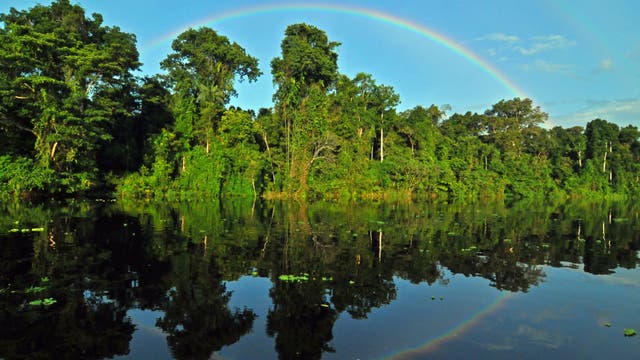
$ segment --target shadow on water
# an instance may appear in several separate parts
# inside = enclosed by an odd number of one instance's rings
[[[95,202],[80,202],[33,205],[1,204],[0,229],[0,357],[9,359],[32,358],[72,358],[95,359],[132,354],[132,339],[138,330],[131,309],[161,313],[154,325],[163,335],[174,359],[206,359],[252,332],[265,332],[279,358],[317,358],[336,352],[333,332],[337,319],[344,315],[364,322],[373,312],[396,301],[398,294],[398,278],[413,284],[448,286],[453,276],[483,279],[498,292],[526,293],[546,281],[545,267],[578,269],[591,274],[611,274],[620,268],[637,269],[640,242],[639,206],[625,203],[569,203],[557,205],[517,203],[509,207],[498,203],[477,205],[449,204],[310,204],[238,200],[221,202],[168,205]],[[253,277],[269,279],[271,287],[267,294],[271,302],[265,314],[258,314],[254,308],[230,306],[229,282],[248,281]],[[256,317],[264,315],[265,329],[255,329]]]

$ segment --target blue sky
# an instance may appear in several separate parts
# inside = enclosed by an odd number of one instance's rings
[[[284,30],[288,24],[304,21],[326,31],[330,39],[342,43],[339,49],[339,71],[351,76],[361,71],[371,73],[378,82],[395,87],[402,100],[400,110],[420,105],[450,105],[453,112],[482,111],[501,99],[513,98],[516,94],[477,65],[433,40],[382,21],[333,11],[284,10],[210,22],[205,21],[226,12],[258,5],[308,3],[348,6],[371,9],[421,25],[458,43],[502,73],[520,88],[550,115],[551,124],[566,127],[585,124],[595,118],[603,118],[621,125],[640,125],[640,0],[541,0],[531,1],[421,0],[389,1],[373,0],[312,2],[192,0],[71,0],[87,9],[87,13],[101,12],[107,25],[117,25],[124,31],[136,34],[144,73],[153,74],[161,71],[158,64],[170,50],[170,37],[191,26],[209,26],[238,43],[259,60],[264,74],[257,83],[238,85],[239,96],[231,102],[244,108],[270,107],[273,90],[269,63],[278,53]],[[25,9],[37,3],[49,4],[49,0],[1,0],[0,12],[7,12],[10,7]]]

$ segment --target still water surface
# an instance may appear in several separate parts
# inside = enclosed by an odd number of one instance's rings
[[[640,336],[624,337],[624,329],[640,330],[640,206],[631,203],[503,204],[462,205],[440,204],[333,204],[265,203],[240,200],[213,204],[141,205],[97,201],[36,205],[0,204],[0,358],[253,359],[303,359],[542,358],[635,358],[640,352]]]

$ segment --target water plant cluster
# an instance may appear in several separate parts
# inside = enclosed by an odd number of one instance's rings
[[[331,276],[327,277],[326,276],[316,277],[311,276],[307,273],[303,273],[298,275],[288,274],[283,274],[278,276],[278,279],[282,281],[289,282],[302,282],[312,280],[331,281],[335,280]],[[349,281],[350,285],[351,284],[355,283],[353,281]]]

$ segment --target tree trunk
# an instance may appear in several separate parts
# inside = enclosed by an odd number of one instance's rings
[[[379,262],[381,262],[382,246],[382,237],[383,235],[382,230],[380,230],[378,235],[378,258]]]
[[[414,143],[411,137],[409,135],[409,139],[411,148],[412,159],[413,159],[415,155],[414,148]]]
[[[380,137],[381,135],[380,142],[380,162],[383,162],[384,158],[384,134],[383,129],[381,126],[380,133]]]
[[[582,151],[580,150],[578,150],[578,162],[579,168],[582,168]]]
[[[275,185],[276,180],[274,167],[273,165],[273,161],[268,140],[266,131],[264,131],[263,134],[269,159],[270,163],[272,178],[274,185]]]
[[[252,178],[252,179],[253,194],[254,200],[257,196],[256,186],[255,183],[255,179]]]
[[[380,119],[381,117],[380,140],[380,162],[383,162],[384,158],[384,133],[383,129],[384,125],[384,121],[383,116],[384,118],[384,113],[382,113]]]
[[[52,147],[51,154],[50,152],[50,157],[53,161],[55,157],[55,153],[58,145],[58,142],[55,142]]]

